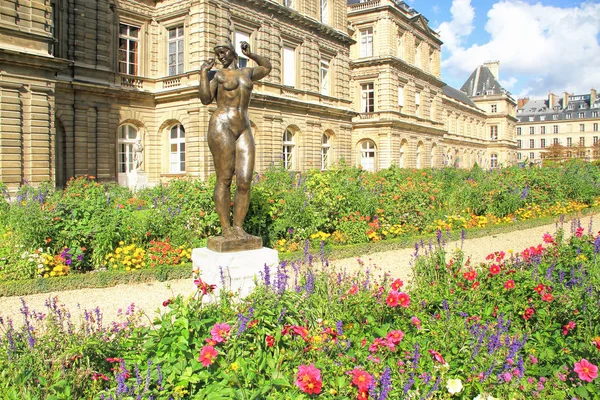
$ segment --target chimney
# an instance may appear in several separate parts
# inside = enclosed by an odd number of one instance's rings
[[[549,109],[553,109],[557,104],[557,96],[552,92],[550,92],[548,96],[548,105]]]
[[[484,66],[488,68],[495,78],[497,80],[499,80],[499,61],[491,61],[484,63]]]
[[[517,107],[518,109],[522,109],[529,100],[529,98],[527,97],[523,98],[519,98],[517,102]]]
[[[597,92],[596,90],[592,88],[590,91],[590,107],[592,107],[594,103],[597,99]]]
[[[568,107],[569,101],[569,94],[568,92],[564,92],[563,95],[563,105],[562,103],[563,109],[566,109]]]

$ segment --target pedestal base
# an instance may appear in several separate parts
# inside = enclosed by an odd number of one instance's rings
[[[234,252],[262,249],[262,239],[256,236],[252,236],[243,239],[239,238],[226,238],[222,236],[214,236],[207,239],[207,248],[213,251],[221,253]]]
[[[205,248],[195,248],[192,252],[192,259],[194,271],[199,271],[200,278],[208,284],[215,284],[217,287],[215,293],[224,288],[229,291],[239,292],[241,297],[249,295],[254,287],[254,279],[261,279],[260,273],[265,271],[265,264],[269,270],[270,276],[274,278],[279,261],[278,251],[264,247],[259,249],[234,252],[218,252]]]

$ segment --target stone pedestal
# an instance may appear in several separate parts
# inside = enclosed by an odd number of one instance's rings
[[[244,297],[251,293],[254,286],[254,279],[261,279],[260,273],[265,271],[265,264],[269,267],[271,277],[274,277],[279,263],[278,251],[264,247],[259,249],[233,252],[218,252],[205,248],[195,248],[192,252],[192,259],[194,270],[199,270],[201,280],[208,284],[215,284],[217,287],[215,294],[223,287],[223,280],[227,291],[239,292],[241,297]]]
[[[262,238],[255,236],[251,236],[247,238],[226,238],[222,236],[215,236],[207,238],[207,248],[213,251],[221,253],[228,252],[233,252],[262,249]]]
[[[127,175],[127,186],[133,191],[134,191],[148,187],[148,177],[145,171],[141,170],[134,170]]]

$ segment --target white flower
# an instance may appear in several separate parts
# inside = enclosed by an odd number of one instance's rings
[[[488,395],[484,393],[485,394],[480,394],[473,399],[474,400],[499,400],[499,399],[494,397],[490,395]]]
[[[463,387],[462,382],[460,379],[449,379],[446,386],[450,394],[455,394],[461,392]]]

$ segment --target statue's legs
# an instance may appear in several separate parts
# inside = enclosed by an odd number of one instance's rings
[[[232,237],[237,236],[231,226],[230,219],[231,184],[235,168],[235,161],[236,145],[233,133],[228,129],[218,129],[211,124],[208,134],[208,144],[213,156],[216,174],[216,182],[214,192],[214,197],[215,207],[222,229],[222,235],[225,237]]]
[[[243,225],[245,217],[248,211],[250,200],[250,191],[253,174],[255,159],[255,145],[251,131],[248,127],[240,136],[236,142],[236,159],[235,163],[236,183],[237,188],[234,199],[233,218],[233,228],[238,236],[243,237],[251,236],[243,230]]]

